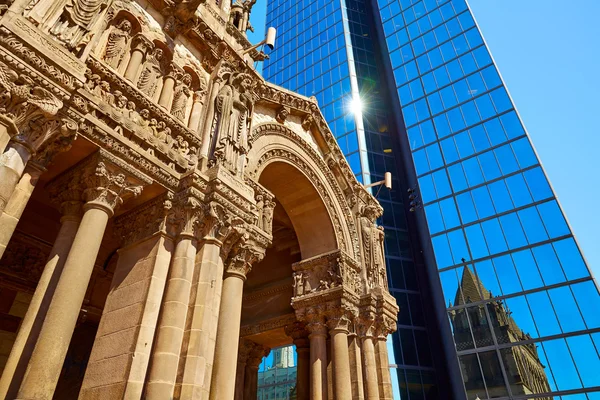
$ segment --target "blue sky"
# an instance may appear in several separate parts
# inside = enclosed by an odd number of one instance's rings
[[[598,97],[600,91],[600,0],[575,0],[568,2],[561,0],[469,0],[473,12],[537,151],[586,257],[595,275],[600,277],[600,247],[596,230],[600,227],[599,201],[600,193],[600,103]],[[256,28],[256,33],[249,36],[254,44],[263,39],[266,8],[266,0],[258,0],[252,14],[252,23]]]

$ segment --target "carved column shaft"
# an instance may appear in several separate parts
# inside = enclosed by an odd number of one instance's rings
[[[254,344],[245,366],[244,379],[244,393],[243,400],[257,400],[258,378],[258,370],[263,358],[269,354],[270,350],[259,344]]]
[[[375,343],[375,354],[377,366],[377,371],[379,386],[379,391],[380,399],[385,400],[392,400],[393,396],[390,372],[387,345],[386,341],[387,337],[383,336],[379,336]]]
[[[327,329],[325,325],[321,323],[312,323],[308,325],[310,346],[310,365],[311,369],[310,380],[310,398],[313,400],[326,400],[328,391],[327,386],[327,346],[326,342],[327,334]]]
[[[18,394],[17,399],[51,399],[59,377],[62,366],[81,308],[106,226],[112,211],[105,206],[95,203],[88,203],[84,208],[84,215],[69,253],[41,330],[37,344],[34,350],[24,379]]]
[[[375,349],[372,336],[368,335],[363,338],[362,349],[365,370],[366,390],[366,398],[369,400],[379,400],[378,372],[375,354]]]
[[[235,388],[235,374],[232,373],[236,368],[241,318],[242,298],[243,294],[244,276],[235,273],[233,274],[228,274],[224,280],[221,297],[221,304],[217,329],[217,336],[213,372],[210,395],[211,400],[233,399]]]
[[[152,359],[146,391],[146,399],[150,400],[154,399],[158,400],[172,398],[175,386],[179,361],[190,297],[196,252],[196,239],[189,235],[185,235],[180,237],[175,249],[170,269],[169,277],[164,298],[162,302],[161,315],[158,323],[156,344],[152,355]]]
[[[217,323],[219,316],[220,302],[223,280],[223,262],[220,256],[221,242],[213,238],[203,240],[196,258],[195,272],[192,283],[190,302],[192,308],[191,316],[186,323],[184,335],[184,341],[186,347],[183,351],[185,358],[180,364],[182,379],[176,386],[176,393],[180,392],[180,398],[207,398],[210,390],[217,332]]]
[[[171,108],[176,77],[176,71],[170,71],[164,78],[164,83],[158,100],[158,104],[163,107],[170,113]]]
[[[43,171],[36,166],[29,164],[25,170],[8,201],[0,217],[0,257],[1,259],[29,200],[40,176]]]
[[[141,36],[134,36],[132,43],[132,51],[130,59],[124,74],[124,77],[131,82],[135,83],[138,73],[143,61],[144,57],[148,50],[152,45],[148,40]]]
[[[364,385],[362,361],[362,352],[357,335],[355,333],[348,336],[349,343],[350,365],[350,369],[352,385],[353,400],[365,400],[364,389]]]
[[[293,337],[293,342],[296,347],[297,359],[297,371],[296,394],[297,400],[309,400],[310,392],[310,343],[308,337],[308,332],[303,324],[297,323],[296,324],[286,327],[286,335]]]
[[[54,294],[67,257],[81,221],[81,202],[69,202],[63,205],[63,216],[61,220],[61,226],[52,249],[22,323],[5,366],[0,383],[0,398],[15,398],[20,385],[25,374],[26,368],[38,338],[52,298]]]
[[[203,101],[203,93],[197,91],[194,95],[193,103],[188,122],[188,128],[196,132],[200,130],[200,123],[202,115],[203,104],[202,99]]]
[[[334,386],[334,395],[336,399],[346,399],[350,400],[352,397],[350,369],[350,362],[348,346],[348,320],[344,317],[329,320],[328,322],[332,346],[333,360]]]

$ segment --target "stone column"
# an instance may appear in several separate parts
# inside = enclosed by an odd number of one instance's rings
[[[190,315],[185,327],[182,355],[183,359],[180,363],[180,372],[182,379],[176,385],[175,393],[182,399],[207,399],[210,389],[215,345],[217,333],[217,322],[219,317],[220,299],[222,287],[224,266],[220,255],[222,242],[213,237],[205,237],[200,244],[200,249],[196,257],[190,300]]]
[[[78,229],[81,218],[81,201],[64,201],[61,206],[62,215],[61,226],[52,249],[26,313],[6,364],[0,382],[0,398],[15,398],[45,318],[68,254]]]
[[[310,350],[310,365],[311,369],[310,378],[310,400],[327,400],[327,347],[326,343],[327,333],[327,328],[323,321],[315,321],[308,324],[307,328],[309,332]]]
[[[73,173],[73,179],[86,184],[87,188],[83,194],[86,200],[83,217],[72,245],[40,332],[38,341],[33,352],[24,378],[16,399],[51,399],[59,377],[64,360],[81,308],[108,220],[113,214],[115,208],[121,203],[126,195],[137,195],[141,193],[140,179],[125,176],[119,167],[102,159],[97,153],[66,173]],[[83,168],[83,174],[76,172]]]
[[[138,34],[133,37],[131,47],[132,51],[130,59],[124,74],[124,77],[131,82],[135,83],[140,67],[142,64],[144,57],[147,53],[153,46],[152,42],[150,42],[144,35]]]
[[[252,347],[253,342],[241,338],[238,353],[238,359],[236,373],[235,391],[234,400],[244,400],[245,380],[245,376],[246,366]]]
[[[24,172],[14,190],[0,217],[0,259],[1,259],[12,236],[37,183],[44,169],[35,163],[31,162],[26,166]]]
[[[333,360],[334,388],[334,397],[338,400],[352,400],[349,351],[348,347],[349,319],[342,315],[336,315],[332,318],[329,318],[327,322],[331,339]]]
[[[0,211],[4,210],[16,187],[19,182],[27,164],[31,156],[30,150],[22,144],[14,142],[11,142],[8,146],[5,152],[0,157]]]
[[[246,363],[244,375],[244,393],[243,400],[257,400],[258,378],[258,370],[263,358],[269,355],[270,349],[258,344],[254,344],[250,352]]]
[[[158,104],[163,107],[170,113],[171,108],[175,83],[179,75],[181,75],[177,68],[174,64],[170,64],[169,70],[167,74],[164,78],[164,83],[158,100]]]
[[[309,400],[310,392],[310,349],[308,336],[309,334],[304,324],[296,323],[294,325],[288,326],[285,329],[287,335],[292,337],[294,345],[296,346],[297,360],[297,373],[296,396],[297,400]]]
[[[393,400],[393,396],[391,380],[387,347],[387,335],[384,333],[380,333],[377,337],[374,344],[375,348],[375,355],[377,367],[377,372],[379,387],[380,400]]]
[[[158,399],[169,399],[173,397],[187,316],[194,272],[197,243],[194,233],[189,226],[193,224],[194,210],[189,210],[192,214],[187,216],[186,221],[187,228],[180,235],[176,246],[171,264],[168,281],[158,324],[156,343],[153,352],[145,396],[147,400]]]
[[[115,220],[115,229],[118,237],[122,238],[123,245],[118,251],[118,261],[89,360],[79,396],[80,400],[112,398],[141,399],[156,331],[159,313],[174,245],[170,230],[165,228],[168,213],[171,206],[170,201],[161,196],[144,204]]]
[[[378,370],[375,353],[375,349],[373,341],[373,332],[369,329],[364,332],[362,336],[362,350],[365,370],[366,390],[366,398],[369,400],[379,400],[380,396],[379,392],[378,377]]]
[[[200,91],[196,91],[194,94],[193,103],[188,122],[188,128],[194,131],[200,131],[200,123],[202,115],[203,106],[204,92]]]
[[[264,257],[264,252],[250,245],[244,245],[232,251],[229,257],[221,294],[221,304],[218,321],[213,371],[210,394],[210,400],[230,400],[234,399],[235,381],[235,376],[232,372],[236,369],[241,317],[241,312],[244,281],[253,263]]]
[[[352,386],[353,400],[365,400],[364,389],[364,384],[362,362],[362,352],[357,334],[355,332],[351,332],[348,337],[349,343],[350,367]]]

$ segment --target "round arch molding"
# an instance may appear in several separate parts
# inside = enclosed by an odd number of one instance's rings
[[[333,227],[338,248],[342,250],[355,259],[359,259],[359,241],[356,226],[351,208],[344,192],[319,152],[301,136],[289,128],[277,123],[263,123],[254,128],[250,137],[251,150],[248,155],[248,170],[253,179],[259,181],[262,173],[274,163],[283,163],[292,166],[308,180],[316,191],[327,210],[328,216]]]

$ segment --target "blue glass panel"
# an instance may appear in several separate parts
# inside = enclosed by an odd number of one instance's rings
[[[448,179],[447,175],[445,170],[439,170],[432,174],[436,189],[438,197],[443,197],[451,194],[452,192]]]
[[[568,279],[571,280],[589,276],[589,272],[584,262],[580,252],[575,243],[574,239],[570,238],[552,243],[554,248],[562,265]]]
[[[538,333],[530,311],[529,306],[524,296],[519,296],[521,297],[511,298],[506,300],[506,306],[509,311],[516,324],[524,333],[529,334],[533,337],[538,337]]]
[[[440,232],[444,230],[444,225],[438,202],[433,204],[426,206],[425,209],[429,230],[431,234],[435,234]]]
[[[518,292],[522,290],[515,268],[510,255],[506,255],[493,259],[493,261],[503,294],[505,295],[512,294]]]
[[[569,287],[562,287],[549,290],[548,293],[553,304],[557,316],[563,332],[566,333],[585,329],[585,325]]]
[[[530,249],[512,253],[512,257],[520,277],[524,289],[529,290],[543,286],[543,282],[539,271]]]
[[[436,140],[437,139],[433,125],[431,121],[426,121],[420,124],[421,131],[423,138],[424,144],[428,144]]]
[[[598,351],[595,347],[589,335],[583,335],[579,336],[567,338],[567,343],[578,370],[584,387],[588,388],[600,386],[600,359],[598,356]]]
[[[444,233],[443,235],[432,237],[432,242],[438,268],[444,268],[453,265],[452,255],[447,238],[447,237]]]
[[[485,150],[490,147],[490,143],[488,139],[487,135],[485,131],[481,125],[480,125],[471,129],[469,132],[471,138],[476,152],[480,152]]]
[[[465,228],[465,232],[471,253],[474,259],[481,258],[489,255],[489,251],[488,251],[480,225],[476,224]]]
[[[546,285],[550,285],[566,281],[565,277],[552,246],[553,245],[548,244],[542,246],[536,247],[532,249],[534,255],[543,278]]]
[[[444,200],[440,202],[440,208],[442,212],[445,227],[447,230],[456,227],[460,225],[460,222],[456,208],[453,198],[449,198]]]
[[[454,137],[455,139],[457,148],[461,158],[465,158],[473,154],[475,150],[474,149],[468,132],[462,132]]]
[[[507,134],[509,139],[510,139],[525,135],[525,131],[519,120],[516,113],[513,111],[500,117],[500,121],[501,121]]]
[[[544,203],[537,206],[539,212],[541,216],[547,231],[550,237],[553,238],[569,234],[570,231],[559,207],[556,201],[549,201],[551,202]]]
[[[487,260],[475,264],[475,268],[477,272],[478,277],[484,287],[495,296],[501,295],[500,285],[499,285],[496,273],[491,260]]]
[[[535,208],[529,208],[519,211],[518,213],[521,223],[524,228],[527,237],[530,244],[537,243],[544,240],[549,239],[538,213]]]
[[[471,194],[467,192],[456,196],[456,199],[462,220],[463,224],[466,224],[474,221],[478,219],[472,199]]]
[[[505,215],[499,218],[508,246],[511,250],[517,248],[527,245],[527,240],[524,233],[519,220],[516,214],[512,213],[511,214]]]
[[[495,118],[485,123],[484,126],[489,138],[492,145],[497,145],[506,141],[507,138],[499,119]]]
[[[501,80],[499,75],[495,67],[494,66],[490,66],[482,71],[481,73],[488,89],[489,90],[501,85]]]
[[[469,186],[475,186],[484,182],[484,178],[479,165],[478,161],[476,157],[468,159],[462,162]]]
[[[419,183],[419,187],[422,199],[426,203],[433,200],[437,198],[436,194],[435,189],[431,175],[427,175],[418,179]]]
[[[442,167],[444,164],[440,150],[438,144],[434,144],[426,148],[427,156],[429,160],[429,164],[431,169],[436,169]]]
[[[502,252],[508,250],[508,248],[501,228],[498,219],[493,219],[481,223],[481,224],[490,254],[497,254]]]
[[[456,164],[449,167],[448,171],[454,192],[456,192],[469,188],[464,174],[463,169],[461,164]]]
[[[485,177],[486,181],[489,181],[497,178],[501,176],[502,174],[499,167],[493,152],[488,152],[478,156],[479,161]]]
[[[474,102],[470,102],[465,104],[460,107],[465,121],[467,126],[471,126],[477,124],[481,119],[478,112],[477,108]]]
[[[434,118],[434,123],[436,132],[438,137],[441,138],[445,137],[451,134],[451,132],[450,127],[445,113]]]
[[[453,138],[449,138],[441,141],[440,143],[446,164],[451,163],[459,159],[459,156]]]
[[[497,113],[501,113],[508,110],[512,108],[511,102],[505,89],[503,88],[499,88],[494,91],[490,94],[494,103]]]
[[[580,388],[582,386],[576,369],[564,339],[558,339],[542,343],[544,349],[554,376],[557,387],[560,390],[567,390]]]
[[[424,149],[414,152],[413,154],[413,158],[417,175],[420,175],[426,173],[430,170],[426,154]]]
[[[472,192],[473,199],[480,219],[482,219],[494,215],[495,213],[494,207],[488,191],[485,186],[473,190]]]
[[[488,185],[489,192],[491,193],[492,199],[497,212],[500,213],[513,209],[513,204],[509,193],[504,180],[501,180]]]
[[[459,264],[466,261],[470,259],[469,252],[465,240],[463,231],[460,229],[448,233],[448,238],[450,245],[454,261],[454,264]]]
[[[506,145],[494,150],[503,173],[505,175],[509,174],[518,170],[519,166],[511,148],[509,145]]]
[[[529,303],[539,332],[541,336],[547,336],[561,333],[560,327],[555,315],[546,291],[542,291],[540,292],[533,293],[526,296]]]
[[[514,203],[515,207],[520,207],[529,204],[533,201],[523,177],[521,174],[520,174],[509,177],[505,180]]]
[[[574,295],[583,316],[588,329],[600,328],[600,311],[600,295],[593,281],[582,282],[571,286]]]
[[[516,155],[518,161],[521,168],[525,168],[533,165],[538,164],[537,158],[527,138],[523,138],[516,141],[511,144],[512,147]]]
[[[523,174],[530,191],[533,196],[534,201],[539,201],[553,196],[552,191],[541,168],[539,167],[526,171]]]

